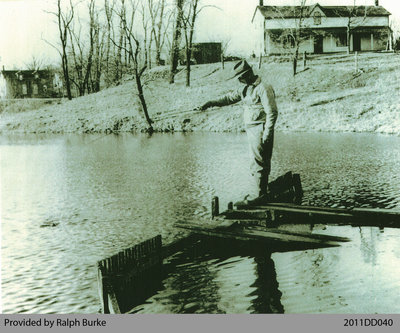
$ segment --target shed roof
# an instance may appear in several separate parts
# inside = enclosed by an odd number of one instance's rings
[[[372,17],[375,16],[388,16],[392,14],[381,6],[322,6],[318,4],[312,5],[303,7],[304,15],[305,17],[310,16],[314,9],[318,6],[324,14],[328,17],[348,17],[348,15],[361,17],[366,16]],[[301,12],[302,8],[301,6],[258,6],[255,11],[259,10],[262,15],[267,19],[284,18],[295,18],[299,17]]]
[[[5,77],[12,77],[18,75],[22,75],[26,78],[30,77],[34,77],[36,73],[37,74],[41,76],[49,76],[53,73],[49,70],[1,70],[0,73],[1,74]]]

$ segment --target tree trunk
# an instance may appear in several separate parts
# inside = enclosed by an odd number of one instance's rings
[[[191,58],[193,41],[194,29],[195,24],[197,16],[197,11],[198,1],[200,0],[193,0],[192,6],[193,6],[192,10],[192,14],[190,26],[189,37],[186,41],[187,45],[186,55],[187,61],[186,66],[187,70],[186,77],[186,86],[190,87],[190,76],[191,66],[190,62]]]
[[[65,46],[63,46],[63,50],[62,63],[64,77],[67,93],[67,98],[72,101],[71,84],[69,76],[68,61]]]
[[[349,20],[346,33],[347,43],[347,54],[350,54],[351,50],[350,43],[350,34],[351,36],[350,31],[351,33],[350,18]]]
[[[191,50],[187,45],[186,50],[186,86],[189,87],[190,85],[190,78],[191,68],[190,64],[191,54]]]
[[[297,66],[299,51],[299,41],[296,41],[296,47],[294,56],[293,61],[293,75],[294,77],[297,73]]]
[[[171,52],[171,58],[170,77],[169,82],[170,84],[174,83],[174,76],[175,76],[178,65],[179,53],[179,47],[181,32],[182,20],[182,16],[183,6],[184,0],[176,0],[176,6],[177,14],[176,21],[173,38]]]
[[[141,73],[138,72],[138,69],[135,65],[135,79],[138,93],[139,99],[141,103],[146,120],[149,126],[148,131],[151,132],[153,131],[152,122],[152,121],[149,116],[146,102],[144,96],[143,91],[143,87],[141,81]]]
[[[155,61],[157,66],[160,66],[161,64],[161,45],[162,27],[163,19],[165,4],[165,0],[161,0],[161,5],[160,12],[159,21],[157,25],[157,33],[154,33],[154,37],[156,48],[156,56]],[[158,36],[157,34],[158,32]]]
[[[115,62],[116,66],[115,75],[115,81],[119,81],[119,80],[122,76],[122,54],[123,40],[122,29],[121,31],[121,35],[119,41],[119,45],[117,49],[117,54]]]

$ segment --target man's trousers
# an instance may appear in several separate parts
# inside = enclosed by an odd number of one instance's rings
[[[265,125],[264,123],[260,124],[252,125],[247,125],[246,131],[249,145],[250,159],[250,170],[254,180],[254,192],[260,196],[267,193],[268,178],[270,173],[271,167],[271,162],[273,146],[273,133],[269,137],[269,139],[264,142],[263,140],[263,136]]]

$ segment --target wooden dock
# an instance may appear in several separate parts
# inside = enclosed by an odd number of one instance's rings
[[[229,203],[227,210],[220,213],[218,196],[212,199],[212,218],[206,221],[194,220],[178,221],[174,226],[189,231],[189,235],[164,246],[160,235],[120,252],[113,256],[98,262],[98,275],[99,293],[103,313],[126,313],[143,302],[161,288],[161,284],[165,273],[164,259],[178,252],[187,250],[191,246],[201,243],[210,249],[235,249],[239,255],[249,255],[259,259],[268,253],[338,246],[351,240],[347,238],[316,233],[314,229],[315,225],[344,225],[360,227],[364,226],[384,228],[400,228],[400,211],[383,209],[315,207],[300,205],[303,193],[299,175],[289,172],[269,184],[271,201],[261,206],[253,206]],[[299,231],[298,225],[306,226],[305,230]]]
[[[230,220],[239,220],[243,219],[248,220],[263,221],[266,226],[273,226],[285,224],[305,224],[314,225],[318,224],[335,225],[366,226],[385,228],[385,227],[396,228],[400,228],[400,211],[384,209],[360,208],[352,208],[348,209],[324,207],[305,206],[288,203],[270,203],[262,206],[251,207],[241,206],[236,209],[229,209],[217,215]]]

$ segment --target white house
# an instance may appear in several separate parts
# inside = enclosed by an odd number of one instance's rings
[[[260,0],[260,5],[256,7],[252,20],[257,36],[257,41],[255,46],[256,54],[266,55],[287,53],[293,50],[295,46],[294,36],[300,31],[301,35],[297,37],[300,42],[299,52],[316,53],[324,53],[343,52],[348,50],[348,43],[351,51],[380,51],[392,49],[392,31],[389,25],[389,18],[391,14],[376,1],[376,6],[322,6],[318,4],[307,6],[264,6],[262,0]]]

